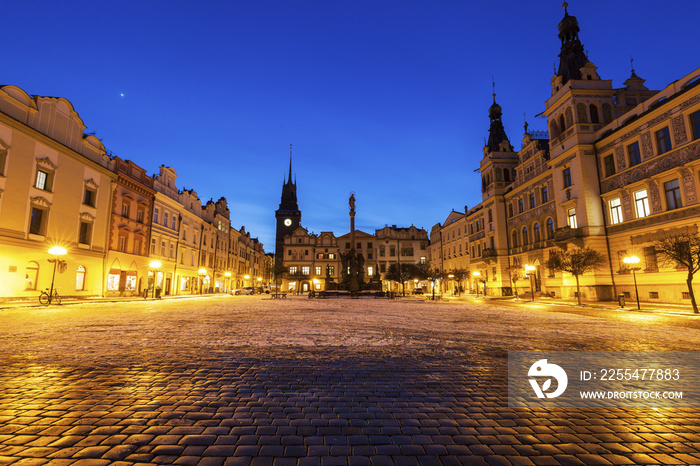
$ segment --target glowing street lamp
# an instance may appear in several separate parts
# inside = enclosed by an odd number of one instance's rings
[[[155,294],[157,283],[157,277],[158,271],[162,265],[161,262],[156,260],[157,261],[152,261],[149,265],[150,268],[153,269],[153,290],[152,295],[155,300]]]
[[[533,283],[534,273],[536,269],[536,267],[531,265],[526,264],[525,266],[526,274],[530,280],[531,290],[532,301],[534,302],[535,301],[534,294],[534,288]]]
[[[54,284],[55,276],[57,265],[59,261],[59,256],[63,256],[67,253],[66,249],[60,246],[54,246],[48,250],[49,254],[53,255],[54,257],[53,259],[49,259],[49,262],[53,262],[54,265],[51,284],[49,296],[49,303],[53,297]]]
[[[635,271],[639,269],[639,267],[629,267],[632,271],[635,288],[635,292],[638,310],[640,310],[639,294],[638,293]],[[636,256],[628,256],[623,259],[624,263],[629,265],[632,264],[638,264],[641,260]]]
[[[206,269],[202,268],[201,267],[198,271],[200,282],[200,295],[202,294],[203,290],[202,291],[204,276],[207,274]]]
[[[475,277],[477,296],[478,298],[479,294],[479,282],[480,278],[479,278],[481,275],[479,271],[476,271],[472,274],[474,278]]]

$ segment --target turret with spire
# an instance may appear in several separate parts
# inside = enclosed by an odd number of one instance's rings
[[[489,137],[484,150],[485,155],[489,152],[512,152],[513,148],[508,139],[502,121],[502,109],[500,105],[496,103],[495,83],[493,83],[493,91],[492,95],[493,99],[493,103],[489,109],[490,126],[489,131]]]
[[[283,259],[284,237],[290,234],[300,226],[301,216],[301,211],[299,210],[297,198],[297,189],[296,180],[292,180],[292,146],[290,143],[289,172],[286,180],[283,184],[281,199],[278,210],[275,213],[277,223],[276,228],[275,259],[277,262],[275,267],[281,267]]]
[[[568,15],[568,3],[564,2],[563,7],[565,11],[565,15],[558,26],[559,33],[558,35],[561,41],[560,61],[558,70],[556,75],[562,78],[562,85],[572,79],[582,79],[581,69],[590,61],[585,53],[578,34],[580,30],[578,24],[577,17]]]

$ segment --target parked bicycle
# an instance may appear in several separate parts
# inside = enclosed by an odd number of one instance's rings
[[[54,303],[60,305],[61,303],[61,298],[56,290],[54,290],[52,296],[49,292],[48,288],[40,293],[39,300],[42,305],[48,305]]]

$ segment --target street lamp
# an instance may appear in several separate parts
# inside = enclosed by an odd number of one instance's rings
[[[638,267],[629,267],[632,271],[635,288],[635,292],[638,310],[640,310],[640,304],[635,271],[639,269]],[[636,256],[628,256],[623,259],[624,263],[629,265],[632,264],[638,264],[641,260]]]
[[[150,268],[153,269],[153,290],[152,295],[155,299],[155,295],[157,283],[157,276],[158,270],[162,265],[160,261],[152,261],[149,265]]]
[[[530,280],[532,301],[534,302],[535,300],[534,296],[533,275],[536,269],[536,267],[531,265],[526,264],[525,266],[526,274]]]
[[[204,282],[203,281],[204,277],[206,274],[206,269],[202,268],[201,267],[198,271],[200,282],[200,295],[202,294],[203,290],[202,291]]]
[[[227,293],[229,288],[227,287],[230,286],[230,282],[231,272],[226,271],[224,274],[226,278],[225,289],[225,293]]]
[[[448,274],[448,277],[450,280],[452,282],[454,278],[454,274]],[[452,283],[448,284],[448,288],[447,292],[449,295],[449,290],[451,286],[452,288]],[[453,293],[454,295],[454,292]]]
[[[54,246],[48,250],[49,254],[53,255],[54,257],[53,259],[49,259],[49,262],[53,262],[54,265],[51,284],[49,296],[49,303],[53,299],[54,282],[57,265],[59,261],[58,257],[66,254],[67,250],[60,246]]]
[[[476,271],[472,274],[474,278],[475,277],[477,296],[478,298],[479,294],[479,282],[480,278],[479,278],[481,275],[479,271]]]

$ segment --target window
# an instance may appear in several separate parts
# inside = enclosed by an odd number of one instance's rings
[[[346,242],[345,245],[345,249],[349,250],[350,248],[351,250],[351,244],[350,242]]]
[[[549,217],[546,222],[547,234],[547,239],[552,239],[554,236],[554,229],[553,220]]]
[[[637,218],[642,218],[648,216],[650,212],[647,194],[647,190],[642,190],[634,193],[635,205],[637,213]]]
[[[151,248],[150,253],[151,255],[155,255],[156,251],[156,242],[155,238],[152,238],[151,241]]]
[[[487,211],[488,222],[491,223],[492,221],[492,211],[493,210],[489,209]]]
[[[390,257],[395,257],[396,255],[396,249],[394,247],[390,247]]]
[[[638,142],[634,142],[636,143],[631,144],[627,147],[629,160],[629,165],[634,166],[641,163],[641,156]]]
[[[172,217],[172,223],[171,227],[173,230],[177,229],[176,218],[174,214]]]
[[[529,199],[530,209],[533,209],[535,206],[535,196],[534,192],[531,192],[529,195]]]
[[[535,223],[533,227],[534,241],[536,243],[541,242],[540,229],[539,223]]]
[[[88,206],[95,207],[96,191],[94,190],[89,188],[85,188],[83,204]]]
[[[333,253],[329,253],[328,256],[329,259],[335,259],[335,254]]]
[[[521,197],[518,201],[519,211],[519,213],[523,213],[524,209],[524,203],[522,198]]]
[[[372,242],[368,242],[367,245],[367,249],[372,249],[373,245],[373,243]]]
[[[79,234],[78,243],[88,245],[90,244],[92,224],[88,222],[82,221],[81,220],[79,228]]]
[[[372,266],[368,266],[367,271],[367,273],[369,277],[373,276],[374,272],[374,268]]]
[[[153,219],[153,223],[158,223],[159,219],[159,208],[155,208],[154,211]]]
[[[385,257],[385,249],[382,247],[380,247],[379,250],[379,256],[381,257]]]
[[[513,216],[513,206],[514,205],[510,204],[508,206],[508,216],[509,218]]]
[[[174,258],[175,256],[174,250],[174,246],[175,245],[171,244],[169,246],[169,256],[170,258]]]
[[[5,176],[5,164],[7,157],[7,149],[2,145],[0,145],[0,176]]]
[[[144,210],[143,209],[139,209],[137,212],[137,222],[142,223],[143,223],[144,214]]]
[[[604,174],[606,178],[615,174],[615,168],[614,157],[612,154],[607,156],[603,158],[604,168]]]
[[[315,275],[318,276],[322,275],[322,267],[320,266],[316,266],[315,269]]]
[[[122,205],[122,216],[128,218],[129,216],[129,203],[124,202]]]
[[[517,231],[513,231],[512,234],[512,246],[513,248],[517,248],[518,246],[518,235]]]
[[[118,291],[120,282],[120,271],[115,269],[111,269],[108,275],[108,279],[107,290],[110,291]]]
[[[302,269],[302,274],[306,276],[308,276],[310,273],[310,267],[308,266],[303,266]]]
[[[572,229],[577,228],[577,222],[575,208],[571,208],[569,209],[568,210],[568,224]]]
[[[522,242],[523,246],[525,246],[529,244],[529,240],[528,231],[527,227],[523,227],[522,232]]]
[[[291,266],[290,265],[289,270],[290,275],[295,275],[297,273],[298,269],[296,266]]]
[[[599,116],[599,115],[597,107],[593,104],[591,104],[589,108],[590,110],[591,123],[596,124],[600,123]]]
[[[690,115],[690,120],[691,128],[693,136],[693,139],[700,139],[700,110]],[[2,156],[0,153],[0,171],[2,168]]]
[[[657,256],[656,252],[655,247],[651,246],[652,247],[645,247],[643,250],[645,261],[645,271],[658,271],[658,267]]]
[[[38,262],[31,261],[27,263],[25,270],[25,290],[37,290],[37,281],[38,277],[39,267]]]
[[[655,133],[656,140],[657,144],[658,153],[662,154],[671,150],[671,143],[669,130],[668,126]]]
[[[120,236],[119,239],[119,243],[118,250],[121,252],[125,252],[126,246],[126,237],[124,236]]]
[[[568,188],[568,187],[572,186],[571,175],[570,167],[568,167],[563,170],[563,178],[564,188]]]
[[[612,225],[617,224],[622,222],[623,220],[620,198],[616,198],[609,201],[610,213],[610,221]]]
[[[420,257],[420,264],[425,265],[426,263],[426,257]]]
[[[165,246],[165,242],[163,241],[161,241],[160,254],[160,256],[165,257],[165,253],[166,251]]]
[[[334,274],[334,266],[327,266],[326,270],[327,270],[328,275],[333,276]]]
[[[506,182],[510,182],[510,171],[508,168],[504,168],[503,171],[503,175],[505,183]],[[698,113],[700,113],[699,111]]]
[[[548,190],[547,186],[543,186],[541,189],[542,203],[544,203],[548,202]]]
[[[31,211],[30,220],[29,233],[36,235],[45,235],[46,226],[47,220],[47,211],[43,209],[36,207],[32,207]]]
[[[84,290],[85,280],[85,275],[86,269],[81,265],[82,266],[78,266],[76,274],[75,286],[75,290],[78,291],[82,291]]]
[[[666,195],[667,204],[668,210],[676,209],[682,207],[681,196],[678,179],[676,179],[668,182],[664,183],[664,187]]]
[[[135,240],[134,242],[134,246],[133,253],[136,254],[141,254],[141,240]]]
[[[35,187],[47,191],[51,191],[52,185],[52,179],[53,177],[51,173],[47,171],[38,169],[36,178],[35,183]]]
[[[168,212],[164,212],[163,215],[164,221],[163,225],[167,227],[168,225]]]

